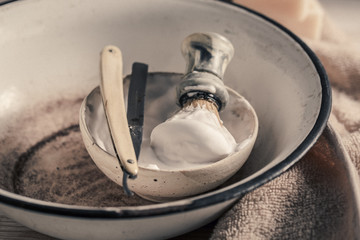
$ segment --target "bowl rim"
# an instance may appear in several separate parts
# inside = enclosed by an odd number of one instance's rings
[[[299,37],[277,22],[262,14],[241,5],[224,0],[217,0],[213,2],[221,4],[226,4],[237,9],[239,8],[253,16],[258,17],[264,20],[280,30],[288,36],[300,46],[313,64],[320,79],[321,88],[322,94],[319,114],[313,127],[307,136],[293,152],[280,162],[263,173],[241,184],[236,183],[224,188],[207,193],[177,201],[147,205],[130,207],[91,207],[63,204],[43,201],[23,196],[0,189],[0,203],[10,206],[32,211],[54,215],[69,216],[79,218],[118,219],[138,218],[154,216],[162,216],[195,210],[223,203],[227,201],[236,200],[243,196],[248,192],[268,182],[287,170],[302,158],[309,149],[313,146],[320,136],[325,128],[328,119],[330,115],[332,101],[330,84],[327,75],[323,66],[318,58],[314,53]],[[0,3],[0,7],[8,5],[19,0],[11,0]]]

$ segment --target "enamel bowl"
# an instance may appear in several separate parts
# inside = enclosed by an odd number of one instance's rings
[[[222,184],[237,172],[247,159],[254,145],[258,130],[258,120],[254,110],[247,100],[233,90],[228,89],[230,98],[225,110],[219,113],[224,125],[232,134],[238,144],[235,153],[214,163],[198,166],[190,166],[179,170],[166,168],[155,169],[148,164],[142,164],[141,159],[145,160],[146,156],[154,155],[150,146],[150,135],[155,126],[163,122],[175,113],[179,108],[176,104],[176,84],[181,81],[182,74],[168,73],[149,73],[145,102],[143,138],[142,148],[140,153],[139,172],[137,178],[128,180],[129,189],[142,197],[153,201],[162,202],[177,200],[208,191]],[[84,100],[80,108],[79,124],[85,146],[93,160],[102,172],[117,184],[122,185],[123,173],[119,166],[111,139],[103,107],[100,88],[96,87]],[[125,90],[124,96],[127,100],[127,91],[130,79],[126,77],[124,86]],[[150,164],[157,164],[156,160]]]
[[[1,24],[0,55],[0,133],[2,146],[0,150],[0,209],[4,214],[30,228],[48,235],[62,239],[163,239],[182,234],[197,228],[215,219],[241,197],[287,170],[303,156],[317,140],[326,125],[331,106],[330,88],[325,72],[316,56],[300,39],[281,26],[262,16],[239,6],[217,1],[196,0],[192,1],[147,0],[131,1],[103,0],[100,5],[97,1],[81,0],[56,1],[52,0],[27,0],[23,1],[12,1],[0,7]],[[185,199],[157,204],[137,197],[125,197],[121,187],[107,178],[94,164],[84,146],[79,128],[78,114],[82,101],[99,83],[99,53],[104,46],[112,44],[122,49],[124,61],[124,75],[130,75],[132,62],[148,63],[150,72],[169,72],[182,73],[186,67],[179,50],[181,42],[185,37],[194,32],[216,32],[228,38],[234,44],[235,54],[224,77],[226,84],[246,98],[255,109],[259,124],[258,136],[249,158],[234,176],[214,190]]]

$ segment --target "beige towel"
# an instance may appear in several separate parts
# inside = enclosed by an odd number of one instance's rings
[[[288,171],[270,182],[244,196],[233,208],[221,217],[215,227],[211,239],[360,239],[360,233],[357,212],[359,206],[354,206],[353,191],[360,191],[350,184],[346,175],[354,165],[360,174],[360,51],[356,50],[352,42],[327,19],[325,14],[322,33],[319,39],[304,39],[320,58],[328,74],[333,90],[333,107],[330,119],[330,123],[340,138],[351,159],[347,167],[343,166],[341,148],[338,143],[331,140],[332,131],[327,129],[317,143],[304,158]],[[355,173],[353,180],[358,184],[359,176]]]

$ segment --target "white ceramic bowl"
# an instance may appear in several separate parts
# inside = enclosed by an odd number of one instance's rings
[[[312,52],[301,40],[279,25],[264,17],[241,7],[223,2],[202,0],[186,1],[155,0],[129,1],[105,0],[101,2],[85,0],[56,1],[52,0],[27,0],[11,2],[0,7],[1,25],[0,54],[0,133],[2,146],[0,150],[0,208],[8,216],[35,230],[61,239],[125,239],[168,238],[197,228],[215,219],[241,196],[284,172],[305,154],[318,138],[324,128],[329,115],[331,102],[330,87],[320,62]],[[151,72],[183,72],[185,68],[183,59],[178,50],[183,38],[194,32],[217,32],[228,38],[237,50],[225,73],[226,84],[248,99],[256,111],[259,121],[258,137],[251,155],[239,172],[222,187],[208,193],[170,203],[152,204],[147,202],[136,206],[127,206],[132,200],[119,199],[119,204],[110,203],[101,198],[111,184],[102,174],[85,167],[92,161],[84,152],[78,128],[78,113],[82,99],[99,83],[99,53],[105,45],[114,44],[122,48],[125,61],[124,72],[129,75],[132,62],[137,61],[149,64]],[[110,195],[116,195],[121,189],[114,188]],[[72,188],[74,182],[81,182],[80,186]],[[68,159],[74,155],[73,163]]]
[[[220,113],[220,117],[239,145],[235,153],[214,163],[203,166],[194,166],[179,170],[159,169],[150,168],[140,162],[142,157],[140,154],[139,171],[137,178],[127,180],[130,190],[147,199],[159,202],[171,201],[180,199],[208,191],[217,187],[226,181],[240,169],[247,159],[254,145],[258,130],[258,120],[254,110],[247,100],[233,90],[229,89],[230,98],[226,108]],[[118,166],[118,161],[115,154],[107,124],[99,86],[96,87],[84,100],[80,108],[79,124],[85,146],[93,160],[102,172],[117,184],[122,185],[123,173]],[[148,82],[145,103],[143,138],[141,153],[151,151],[149,144],[151,131],[180,108],[176,104],[176,84],[181,80],[182,74],[166,73],[150,73],[147,80]],[[125,79],[125,99],[127,99],[127,91],[129,83],[129,78]]]

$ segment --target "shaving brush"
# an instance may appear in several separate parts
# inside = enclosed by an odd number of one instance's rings
[[[234,49],[230,41],[221,35],[214,33],[195,33],[184,39],[181,50],[186,62],[186,70],[182,80],[177,87],[177,93],[178,105],[183,108],[188,106],[199,107],[203,107],[214,113],[220,119],[218,111],[224,109],[229,99],[229,95],[223,82],[223,76],[227,66],[234,54]]]
[[[236,144],[235,140],[223,125],[218,112],[224,109],[229,99],[229,95],[223,82],[223,76],[226,68],[234,53],[234,49],[231,43],[224,37],[215,33],[195,33],[184,39],[181,50],[186,62],[186,72],[177,86],[177,104],[182,108],[177,113],[165,122],[154,128],[151,135],[151,145],[155,153],[161,161],[175,165],[194,163],[199,163],[214,162],[223,158],[232,153]]]

